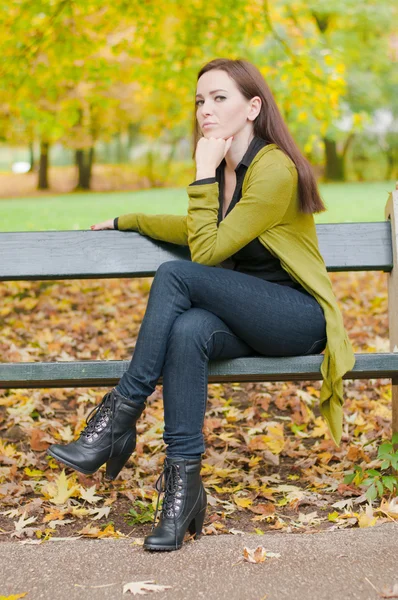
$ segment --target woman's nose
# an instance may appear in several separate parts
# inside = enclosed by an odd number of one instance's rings
[[[211,113],[208,111],[204,111],[202,114],[202,118],[205,120],[206,119],[211,118]]]
[[[205,117],[211,115],[212,113],[209,103],[204,102],[202,106],[202,111],[201,111],[203,116]]]

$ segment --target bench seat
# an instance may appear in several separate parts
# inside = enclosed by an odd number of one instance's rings
[[[106,361],[88,361],[30,363],[0,363],[0,388],[32,388],[110,386],[115,385],[128,367],[129,361],[112,360]],[[320,368],[323,359],[323,355],[310,355],[278,358],[255,356],[209,362],[209,382],[213,383],[233,381],[238,382],[287,381],[318,380],[322,379]],[[360,353],[356,355],[356,363],[354,369],[346,373],[343,379],[363,379],[390,378],[398,381],[398,353]]]

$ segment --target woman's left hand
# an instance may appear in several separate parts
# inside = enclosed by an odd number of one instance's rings
[[[196,168],[199,172],[215,171],[230,148],[233,140],[233,136],[226,139],[210,137],[211,138],[201,137],[198,141],[195,154]]]

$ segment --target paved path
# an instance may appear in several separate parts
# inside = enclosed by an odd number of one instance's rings
[[[123,592],[123,585],[129,582],[154,580],[157,584],[173,586],[158,593],[147,592],[144,597],[164,600],[196,600],[373,600],[380,597],[365,577],[381,592],[384,586],[391,588],[398,583],[398,524],[394,522],[366,529],[339,530],[312,534],[296,534],[280,533],[204,536],[199,540],[185,543],[180,551],[165,553],[151,553],[132,543],[132,539],[48,541],[39,545],[26,545],[16,541],[0,543],[0,597],[26,592],[25,600],[113,600],[143,597]],[[270,558],[259,564],[238,561],[245,545],[253,550],[257,545],[262,545],[269,551],[281,553],[281,558]]]

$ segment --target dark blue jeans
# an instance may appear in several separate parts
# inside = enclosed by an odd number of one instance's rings
[[[290,287],[266,281],[254,276],[218,267],[207,266],[188,261],[174,260],[160,265],[153,279],[145,315],[141,325],[132,359],[127,370],[115,388],[124,396],[142,404],[153,393],[159,377],[163,375],[163,393],[165,426],[163,435],[167,456],[189,458],[200,457],[205,450],[204,439],[202,431],[207,402],[208,360],[260,355],[278,357],[321,353],[326,345],[326,324],[323,310],[313,296]]]

